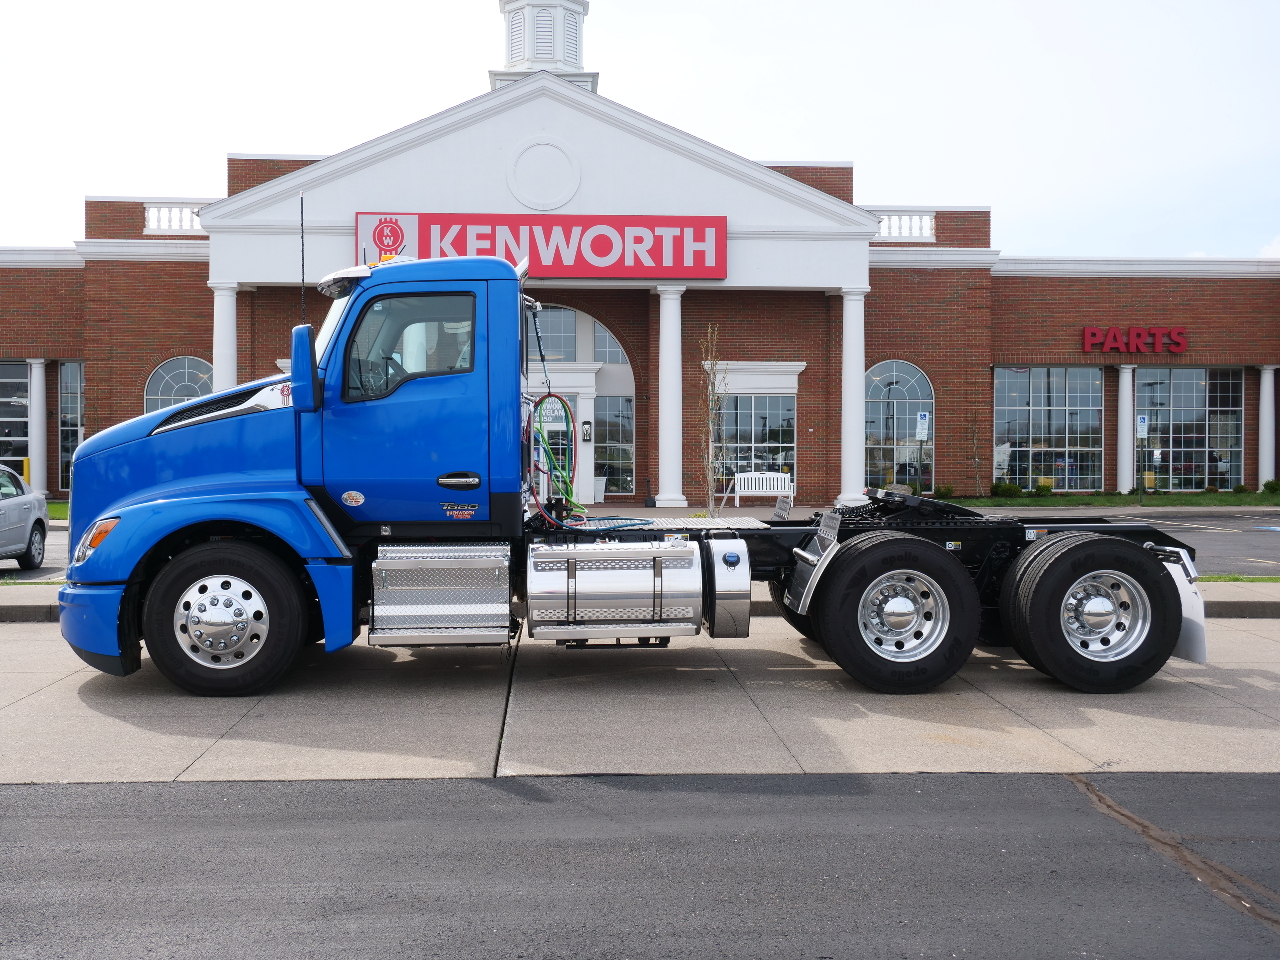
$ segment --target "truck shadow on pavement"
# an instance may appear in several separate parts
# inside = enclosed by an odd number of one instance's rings
[[[359,645],[331,654],[309,647],[284,683],[263,696],[219,699],[191,697],[164,679],[149,661],[132,677],[87,676],[76,688],[83,709],[157,737],[203,739],[182,777],[199,779],[301,779],[381,777],[488,776],[499,773],[874,772],[929,770],[1007,771],[1129,769],[1280,770],[1280,670],[1251,663],[1220,666],[1172,665],[1134,691],[1104,696],[1083,694],[1036,672],[1005,648],[980,647],[958,675],[927,694],[906,697],[876,693],[849,679],[815,644],[773,629],[765,639],[690,642],[686,647],[571,649],[526,641],[515,658],[493,648],[388,650]]]

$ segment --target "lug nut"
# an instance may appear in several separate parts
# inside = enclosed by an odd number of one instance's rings
[[[191,624],[198,624],[202,622],[199,616],[193,616],[189,619]]]
[[[223,600],[223,606],[229,608],[233,606],[233,601],[230,597]]]
[[[238,619],[242,618],[244,615],[244,611],[238,607],[234,612],[234,616]]]
[[[198,639],[202,637],[203,635],[203,631],[201,630],[197,630],[194,632],[194,636]]]
[[[242,631],[247,629],[247,622],[241,622],[236,625],[237,629]]]
[[[196,607],[199,612],[206,612],[206,606],[203,602]]]

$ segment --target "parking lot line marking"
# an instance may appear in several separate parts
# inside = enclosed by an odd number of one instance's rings
[[[1239,529],[1184,522],[1171,521],[1150,517],[1134,517],[1124,516],[1113,518],[1138,522],[1144,522],[1154,525],[1164,525],[1185,527],[1219,532],[1242,533]]]
[[[1265,560],[1261,559],[1247,558],[1240,558],[1250,562],[1255,562],[1271,564],[1276,565],[1280,565],[1280,561]]]
[[[1119,822],[1141,836],[1153,850],[1163,855],[1197,880],[1208,885],[1214,896],[1234,909],[1280,933],[1280,913],[1255,901],[1263,899],[1280,909],[1280,895],[1262,884],[1187,848],[1182,837],[1139,817],[1102,792],[1086,778],[1078,774],[1064,774],[1096,809]],[[1241,886],[1251,891],[1254,897],[1243,893]]]

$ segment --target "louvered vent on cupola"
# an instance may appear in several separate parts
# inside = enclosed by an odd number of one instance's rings
[[[509,47],[508,62],[513,64],[523,59],[525,55],[524,16],[523,11],[516,11],[511,14],[509,25]]]
[[[574,66],[581,66],[579,23],[577,16],[572,13],[566,13],[564,22],[565,40],[565,61]]]
[[[554,59],[554,22],[551,10],[543,9],[538,11],[535,17],[535,59]]]

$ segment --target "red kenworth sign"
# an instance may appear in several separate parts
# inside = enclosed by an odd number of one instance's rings
[[[528,258],[530,277],[549,278],[722,279],[726,277],[726,218],[713,216],[613,216],[357,213],[356,262],[375,262],[384,254],[398,254],[425,259],[465,256],[498,256],[514,264]]]
[[[1082,352],[1092,352],[1096,346],[1103,352],[1142,353],[1157,352],[1183,353],[1187,348],[1186,328],[1182,326],[1162,327],[1130,327],[1126,330],[1113,326],[1108,328],[1094,327],[1084,327],[1082,333]]]

